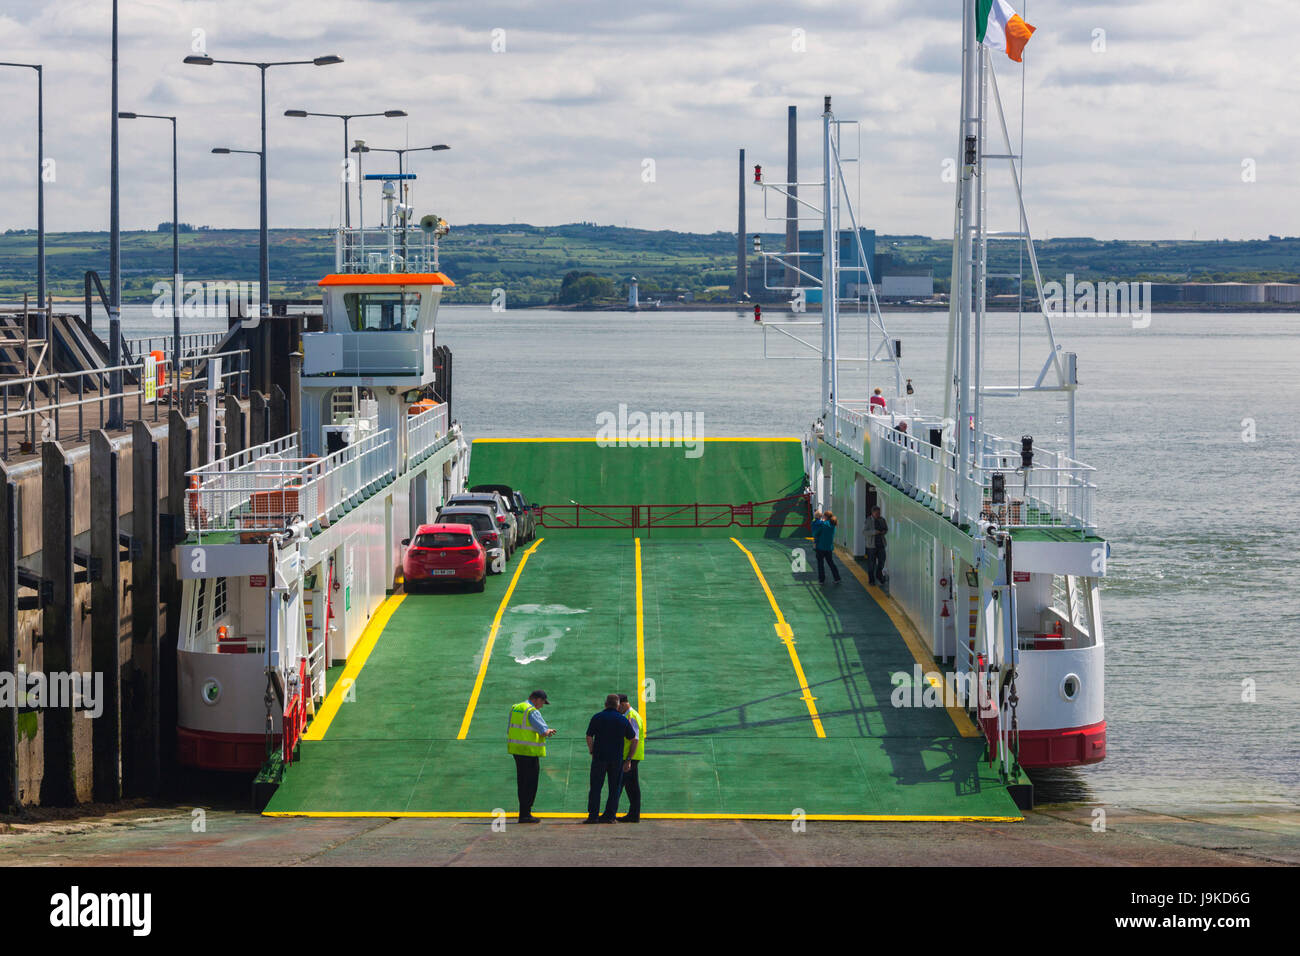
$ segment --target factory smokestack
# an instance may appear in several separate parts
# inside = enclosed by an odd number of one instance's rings
[[[746,174],[745,151],[742,147],[739,151],[738,237],[737,254],[736,292],[737,298],[746,298],[748,293],[746,254],[746,241],[745,196]]]
[[[787,181],[789,185],[786,206],[786,253],[798,253],[798,221],[797,186],[794,185],[798,177],[796,121],[797,107],[791,104],[788,108]],[[784,285],[789,286],[798,286],[800,277],[794,268],[799,259],[787,256]]]

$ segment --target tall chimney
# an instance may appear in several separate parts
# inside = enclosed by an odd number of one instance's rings
[[[796,201],[797,191],[798,165],[797,161],[796,106],[790,105],[788,111],[787,181],[791,185],[787,188],[789,193],[786,204],[786,253],[798,252],[799,247],[798,232],[798,221],[799,209]],[[789,286],[798,286],[800,277],[794,267],[800,260],[787,256],[784,285]]]
[[[739,151],[738,236],[737,255],[736,294],[738,298],[745,298],[748,294],[746,251],[745,186],[746,172],[745,151],[742,147]]]

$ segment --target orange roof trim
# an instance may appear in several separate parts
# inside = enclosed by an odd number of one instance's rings
[[[393,286],[432,285],[454,287],[455,283],[442,273],[384,273],[382,274],[332,274],[326,276],[317,284],[322,287],[337,286]]]

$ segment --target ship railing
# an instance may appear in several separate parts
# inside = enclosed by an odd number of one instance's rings
[[[336,273],[431,273],[440,271],[438,241],[434,235],[419,228],[356,227],[336,229]]]
[[[395,447],[390,429],[368,434],[326,457],[296,458],[296,441],[275,453],[268,443],[249,450],[250,460],[234,468],[223,471],[210,466],[187,473],[191,483],[186,514],[186,530],[202,538],[203,533],[234,532],[262,533],[281,530],[296,520],[307,522],[314,532],[329,525],[387,483],[395,474]]]
[[[986,502],[981,512],[988,510],[999,524],[1009,527],[1061,527],[1090,532],[1094,531],[1093,505],[1096,489],[1094,479],[1096,468],[1078,461],[1054,449],[1039,447],[1033,448],[1033,466],[1028,469],[1021,468],[1021,442],[985,433],[981,446],[980,462],[977,469]],[[992,475],[1003,474],[1007,500],[1004,508],[991,505]]]
[[[950,438],[937,445],[930,441],[936,431],[942,434],[944,422],[913,416],[907,420],[908,431],[900,431],[897,425],[906,419],[898,413],[872,414],[866,417],[867,444],[864,452],[859,452],[855,434],[857,409],[837,408],[837,417],[847,420],[835,442],[837,447],[922,504],[952,520],[958,519],[958,489],[962,490],[962,524],[976,516],[1008,528],[1065,528],[1086,533],[1094,532],[1093,508],[1096,486],[1092,479],[1096,469],[1051,449],[1035,449],[1033,468],[1020,469],[1020,443],[986,434],[982,441],[978,465],[959,471]],[[1001,474],[1005,500],[993,503],[994,475]]]
[[[955,455],[950,448],[929,441],[932,430],[942,425],[915,416],[910,419],[907,432],[898,427],[904,418],[893,413],[867,415],[868,450],[866,463],[872,471],[937,513],[952,519],[956,515],[958,478]]]
[[[315,643],[309,650],[306,658],[307,662],[307,674],[310,684],[311,696],[315,698],[323,697],[326,692],[327,667],[325,658],[326,644],[321,641]]]
[[[299,514],[316,531],[328,526],[349,512],[394,478],[396,473],[395,444],[391,430],[385,429],[362,437],[327,457],[315,460],[300,472],[300,483],[293,488],[292,499],[287,494],[282,506],[286,523]]]
[[[259,493],[277,491],[290,481],[302,466],[296,435],[282,437],[248,448],[187,472],[189,487],[187,491],[186,528],[188,532],[197,533],[231,530],[248,523],[242,516],[252,511],[255,498]]]
[[[407,439],[407,468],[412,467],[429,454],[447,434],[449,429],[448,410],[446,403],[441,403],[414,415],[408,415],[406,419]]]
[[[834,422],[835,430],[833,437],[833,443],[857,462],[866,465],[865,450],[869,421],[865,410],[860,411],[843,404],[837,404]]]
[[[192,636],[181,649],[187,652],[214,654],[261,654],[265,652],[266,644],[264,635],[240,636],[228,633],[223,637],[217,626],[212,626]]]

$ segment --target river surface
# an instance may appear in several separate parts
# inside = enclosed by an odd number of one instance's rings
[[[1079,356],[1077,457],[1098,469],[1097,523],[1113,548],[1104,590],[1108,758],[1099,765],[1039,775],[1039,801],[1087,801],[1170,812],[1237,811],[1300,807],[1300,605],[1296,553],[1300,522],[1300,315],[1203,315],[1155,314],[1146,329],[1122,319],[1084,317],[1056,321],[1057,341]],[[468,306],[442,308],[437,339],[455,353],[455,415],[471,437],[594,436],[599,414],[619,409],[696,413],[707,436],[803,436],[819,405],[818,366],[794,340],[769,329],[765,359],[764,333],[745,312],[590,313],[510,311]],[[941,409],[947,313],[886,314],[890,335],[903,340],[903,364],[924,410]],[[994,314],[988,340],[987,384],[1033,381],[1047,356],[1040,320],[1024,319],[1024,347],[1017,352],[1016,314]],[[988,428],[1008,438],[1031,434],[1039,444],[1065,440],[1062,403],[1047,397],[987,400]],[[125,308],[124,335],[164,334],[170,322],[150,317],[147,306]],[[861,322],[848,318],[840,354],[863,355],[869,345]],[[840,376],[843,398],[867,398],[867,373],[847,366]],[[892,390],[892,372],[877,364],[871,380]],[[818,342],[818,329],[784,325],[789,332]],[[187,332],[225,324],[189,321]]]

